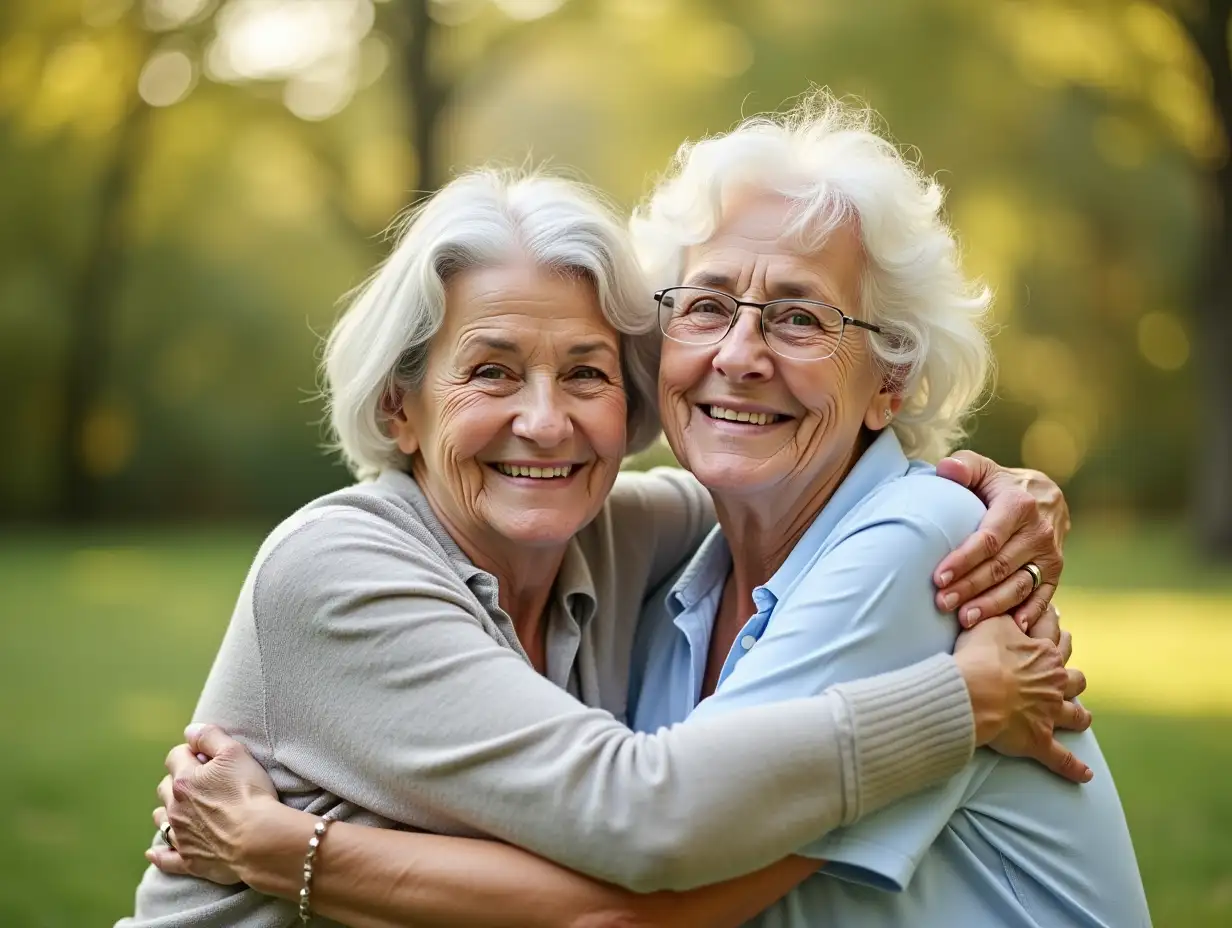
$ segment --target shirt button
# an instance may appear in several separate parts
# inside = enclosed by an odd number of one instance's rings
[[[742,648],[746,651],[750,650],[756,643],[757,639],[751,635],[744,635],[740,642]]]

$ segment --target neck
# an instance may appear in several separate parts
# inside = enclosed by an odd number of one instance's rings
[[[467,529],[456,525],[445,508],[437,504],[431,493],[425,491],[424,495],[441,524],[462,551],[475,566],[493,575],[498,582],[498,602],[503,611],[510,617],[520,642],[538,668],[539,662],[535,655],[541,654],[544,630],[544,616],[551,591],[564,558],[566,544],[552,545],[522,545],[480,528]],[[424,480],[418,480],[420,487],[424,488]]]
[[[782,565],[852,468],[862,449],[858,446],[805,488],[797,489],[788,484],[754,494],[716,493],[714,497],[719,524],[732,554],[731,592],[742,603],[750,603],[753,589],[767,582]]]
[[[498,582],[498,604],[510,618],[520,643],[536,668],[542,671],[546,629],[545,616],[549,598],[564,557],[565,547],[516,546],[504,538],[496,545],[472,544],[455,534],[454,539],[473,564],[493,575]]]

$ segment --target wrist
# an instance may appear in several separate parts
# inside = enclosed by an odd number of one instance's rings
[[[236,856],[233,867],[243,882],[259,892],[290,900],[298,899],[303,879],[303,862],[317,818],[284,805],[271,797],[253,801],[244,821],[235,850]]]
[[[974,648],[969,651],[960,651],[955,654],[955,661],[967,687],[974,721],[976,746],[983,746],[995,739],[1004,729],[1007,723],[1005,707],[1008,703],[1007,694],[1008,684],[999,661],[990,663],[980,659]]]

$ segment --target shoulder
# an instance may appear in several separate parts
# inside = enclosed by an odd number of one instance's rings
[[[867,495],[844,520],[841,534],[845,536],[879,526],[895,526],[929,536],[939,536],[954,548],[974,531],[986,512],[984,504],[965,487],[936,475],[931,469],[921,468],[882,484]]]
[[[262,615],[284,611],[287,605],[304,606],[338,596],[345,589],[353,589],[360,584],[371,584],[374,594],[381,583],[399,583],[404,589],[409,581],[419,584],[427,591],[455,591],[462,585],[449,558],[414,511],[374,485],[360,484],[319,498],[287,518],[272,531],[259,551],[253,569],[254,611]]]
[[[684,507],[706,513],[713,513],[713,506],[708,492],[692,474],[680,468],[666,467],[657,467],[647,471],[621,471],[609,497],[608,505],[614,514],[653,514],[666,506]]]

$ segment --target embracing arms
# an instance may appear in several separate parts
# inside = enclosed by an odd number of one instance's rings
[[[738,924],[779,896],[814,869],[817,863],[793,858],[727,883],[685,893],[659,893],[639,896],[562,869],[519,849],[459,839],[367,830],[335,825],[329,833],[330,852],[314,893],[315,904],[325,913],[353,925],[430,924],[441,913],[450,924],[571,924],[581,912],[589,918],[620,917],[619,924]],[[313,818],[270,804],[270,813],[240,815],[238,820],[269,825],[247,830],[247,840],[215,834],[216,847],[195,840],[186,817],[178,821],[196,873],[224,880],[231,864],[241,867],[245,880],[264,891],[292,897],[298,889],[299,867]],[[194,803],[218,798],[217,788],[236,776],[228,772],[238,746],[224,741],[220,756],[206,768],[175,767],[187,805],[180,810],[191,817]],[[1023,533],[1039,540],[1039,517],[1025,518],[1015,496],[1017,486],[1004,487],[982,527],[1021,546]],[[994,716],[1008,706],[972,692],[984,739],[1004,721],[982,712],[980,707],[995,705]],[[159,865],[178,873],[185,864],[167,850],[156,852]],[[1024,557],[1045,564],[1050,551],[1036,540]],[[224,861],[237,844],[247,845],[246,862]],[[1039,634],[1056,636],[1055,615],[1039,627]],[[219,869],[212,874],[199,869],[213,852]],[[213,808],[249,808],[234,798]],[[942,564],[961,567],[962,550]],[[180,761],[197,767],[196,761],[181,752]],[[159,792],[170,802],[170,783]],[[1071,695],[1082,685],[1078,674]]]
[[[449,925],[495,928],[518,926],[553,928],[662,928],[687,924],[696,928],[736,928],[817,870],[818,861],[794,856],[726,882],[681,892],[636,893],[576,873],[515,847],[494,842],[366,828],[338,822],[331,826],[319,853],[312,894],[313,909],[354,928]],[[264,893],[295,900],[302,884],[301,866],[316,817],[280,805],[268,777],[239,744],[212,725],[189,729],[190,744],[172,750],[167,763],[172,774],[160,784],[159,795],[168,808],[155,811],[156,824],[172,820],[179,854],[166,847],[146,855],[164,871],[193,874],[224,883],[243,882]],[[976,703],[981,743],[998,733],[1022,745],[1038,735],[1039,712],[1047,702],[1023,704],[1019,691],[1056,673],[1046,659],[1047,647],[1019,650],[1012,665],[1004,660],[1022,634],[1010,624],[986,622],[970,633],[958,655]],[[1042,643],[1059,634],[1053,613],[1033,628]],[[1002,686],[1012,679],[1020,683],[1005,690]],[[1017,714],[1006,724],[1014,702]],[[212,758],[203,765],[196,755]]]

